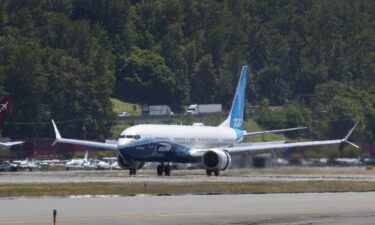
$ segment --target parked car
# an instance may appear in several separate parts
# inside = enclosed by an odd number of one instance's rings
[[[121,113],[117,115],[120,117],[129,117],[132,115],[130,113],[126,112],[121,112]]]

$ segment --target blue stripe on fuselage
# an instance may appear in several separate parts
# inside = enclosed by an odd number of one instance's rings
[[[125,156],[133,159],[137,161],[162,162],[179,162],[183,163],[196,162],[197,160],[196,158],[192,158],[189,153],[189,148],[173,143],[161,141],[152,142],[123,147],[119,149],[120,153]]]

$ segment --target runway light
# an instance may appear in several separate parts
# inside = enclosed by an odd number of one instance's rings
[[[52,210],[53,214],[53,225],[56,225],[56,219],[57,213],[57,209],[54,209]]]

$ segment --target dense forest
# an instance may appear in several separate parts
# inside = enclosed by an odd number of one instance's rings
[[[221,0],[141,0],[0,0],[0,93],[13,95],[13,110],[2,134],[15,138],[36,137],[48,137],[52,134],[49,120],[65,121],[63,128],[72,137],[81,137],[83,126],[87,131],[87,138],[96,139],[106,137],[114,117],[109,97],[142,104],[168,104],[177,112],[182,112],[182,106],[192,103],[220,103],[229,108],[242,65],[248,65],[250,69],[247,96],[250,105],[260,105],[260,110],[253,116],[265,128],[305,125],[313,127],[314,132],[307,134],[312,137],[336,137],[343,134],[358,120],[362,120],[356,139],[363,141],[375,141],[375,2],[371,0],[287,0],[272,1],[246,0],[241,1]],[[274,112],[266,106],[284,105],[282,112]]]

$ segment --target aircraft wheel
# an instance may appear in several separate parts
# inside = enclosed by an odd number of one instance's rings
[[[212,170],[206,169],[206,172],[207,176],[211,176],[213,171]]]
[[[131,177],[133,174],[135,177],[136,173],[136,169],[134,168],[130,168],[129,172]]]
[[[163,171],[164,169],[163,165],[158,165],[157,168],[157,174],[158,176],[162,176]]]
[[[171,170],[170,165],[166,165],[164,169],[165,174],[166,176],[170,176]]]
[[[218,170],[214,170],[214,172],[215,176],[219,176],[220,175],[220,171]]]

